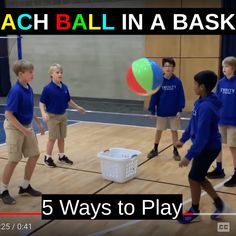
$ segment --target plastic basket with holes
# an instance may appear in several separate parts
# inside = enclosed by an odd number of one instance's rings
[[[130,149],[122,148],[112,148],[98,153],[97,155],[101,160],[101,169],[103,178],[105,179],[115,181],[113,182],[123,183],[133,178],[137,175],[138,159],[138,158],[141,153],[140,151]]]

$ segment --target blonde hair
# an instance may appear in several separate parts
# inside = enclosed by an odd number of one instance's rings
[[[225,58],[224,58],[222,62],[222,66],[226,65],[230,66],[234,69],[234,73],[236,73],[236,57],[230,56]]]
[[[20,72],[24,72],[28,70],[33,70],[34,68],[33,64],[30,62],[26,60],[22,60],[24,59],[20,60],[19,60],[14,63],[13,68],[14,73],[18,76]]]
[[[49,69],[49,73],[50,77],[52,73],[55,69],[59,69],[63,74],[63,69],[61,65],[57,63],[55,63],[51,65]]]

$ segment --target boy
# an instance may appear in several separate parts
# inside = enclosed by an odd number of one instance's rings
[[[5,204],[15,204],[16,202],[14,198],[9,195],[8,186],[9,183],[15,168],[22,158],[22,154],[28,158],[25,168],[24,179],[19,189],[19,195],[23,195],[28,194],[36,197],[41,196],[41,192],[34,189],[30,186],[30,181],[38,159],[40,154],[36,137],[31,125],[33,117],[33,111],[34,103],[33,90],[29,84],[33,79],[33,65],[29,62],[25,60],[20,60],[14,63],[13,70],[18,78],[17,82],[10,90],[8,95],[5,116],[4,127],[6,135],[6,143],[8,147],[8,162],[5,167],[3,172],[2,181],[0,188],[0,197]],[[34,117],[43,135],[44,132],[43,127],[37,118]]]
[[[228,145],[232,155],[233,163],[234,167],[234,171],[233,175],[230,180],[226,181],[223,185],[227,187],[232,187],[236,186],[236,78],[235,74],[236,70],[236,57],[227,57],[222,61],[223,71],[224,76],[218,83],[216,92],[219,98],[223,105],[223,106],[220,112],[220,119],[219,123],[220,127],[220,131],[222,138],[222,142]],[[222,153],[218,156],[215,169],[207,174],[207,177],[211,179],[218,178],[224,178],[225,176],[224,170],[222,166],[222,154]]]
[[[192,206],[187,213],[183,214],[182,219],[178,221],[183,224],[200,221],[199,209],[199,205],[201,194],[201,187],[206,191],[213,200],[216,208],[215,212],[211,215],[211,219],[215,220],[219,218],[222,212],[226,211],[226,206],[220,197],[219,197],[209,181],[205,178],[209,167],[221,151],[221,136],[218,129],[219,111],[222,105],[221,103],[215,94],[210,91],[215,87],[217,80],[217,75],[211,71],[204,71],[197,73],[194,77],[194,92],[200,97],[195,103],[192,112],[192,116],[188,126],[183,134],[181,139],[175,145],[180,149],[187,140],[191,138],[192,144],[185,157],[178,165],[181,167],[187,166],[193,158],[192,166],[188,176],[190,185],[192,201]]]
[[[56,139],[58,146],[59,152],[58,157],[58,161],[64,164],[72,165],[73,163],[64,153],[64,146],[67,129],[67,118],[66,109],[68,108],[68,104],[72,107],[80,112],[85,113],[85,109],[79,106],[71,99],[68,88],[62,81],[63,75],[63,70],[61,65],[57,64],[53,64],[49,70],[49,74],[51,78],[51,82],[45,86],[41,95],[39,104],[43,119],[47,122],[48,127],[49,131],[49,138],[47,144],[46,154],[44,158],[44,162],[46,166],[52,168],[57,167],[52,158],[52,152]]]
[[[156,131],[155,138],[154,148],[151,150],[147,156],[148,159],[153,158],[158,155],[158,146],[162,135],[162,131],[166,130],[169,122],[172,136],[173,143],[176,143],[178,139],[178,132],[177,132],[180,127],[180,114],[185,106],[185,98],[182,83],[180,79],[173,74],[175,66],[175,62],[173,58],[163,58],[162,63],[164,74],[164,80],[162,85],[159,91],[152,96],[150,101],[149,110],[152,115],[157,115]],[[175,146],[173,152],[173,157],[176,161],[180,161],[181,158]]]

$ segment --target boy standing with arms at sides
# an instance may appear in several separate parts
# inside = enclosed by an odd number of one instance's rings
[[[18,78],[17,82],[10,90],[8,95],[5,116],[4,127],[6,135],[6,143],[8,147],[8,162],[5,167],[3,172],[2,181],[0,188],[0,197],[5,204],[15,204],[16,202],[14,198],[10,196],[8,189],[8,185],[16,166],[22,158],[22,154],[28,158],[25,168],[24,179],[19,189],[19,195],[23,195],[27,194],[36,197],[41,196],[41,192],[34,189],[30,186],[30,181],[38,159],[40,154],[36,137],[31,125],[33,117],[33,112],[34,102],[33,91],[29,84],[33,79],[33,65],[29,62],[25,60],[20,60],[15,63],[13,69]],[[38,118],[34,117],[43,135],[44,132],[43,127]]]
[[[173,144],[177,142],[178,138],[178,130],[180,127],[180,114],[185,106],[185,99],[184,92],[181,80],[173,74],[175,66],[175,62],[173,58],[162,58],[162,65],[164,73],[164,80],[162,85],[158,92],[152,95],[150,102],[149,109],[152,115],[157,115],[157,121],[154,147],[147,156],[148,159],[153,158],[158,155],[158,146],[161,138],[162,132],[168,128],[168,122],[169,122],[172,135]],[[173,157],[176,161],[180,161],[181,158],[175,146],[173,152]]]
[[[220,119],[219,123],[220,127],[220,131],[222,138],[222,142],[228,146],[231,152],[234,166],[234,171],[233,175],[230,180],[224,183],[224,186],[228,187],[232,187],[236,186],[236,74],[236,58],[231,56],[232,57],[227,57],[222,61],[223,71],[224,77],[219,81],[217,86],[216,93],[223,105],[223,106],[220,112]],[[207,177],[211,179],[220,178],[224,178],[225,176],[224,170],[222,166],[222,154],[221,152],[217,159],[216,163],[217,165],[215,169],[207,174]]]
[[[183,214],[182,219],[178,222],[185,224],[200,221],[199,209],[199,205],[201,194],[201,188],[203,188],[213,200],[216,208],[215,212],[211,215],[211,219],[215,220],[219,218],[221,213],[226,212],[226,206],[222,200],[217,194],[210,182],[206,178],[207,172],[212,163],[221,151],[221,136],[218,129],[219,116],[219,112],[222,105],[218,98],[212,91],[216,84],[217,80],[217,75],[211,71],[204,71],[197,73],[194,77],[194,90],[197,96],[199,94],[199,98],[195,103],[192,112],[192,116],[188,126],[183,134],[181,139],[175,145],[180,149],[187,140],[191,138],[192,144],[186,155],[179,164],[180,167],[188,166],[191,160],[193,160],[191,169],[188,176],[190,185],[192,201],[192,206],[187,213]]]
[[[39,104],[43,119],[47,122],[48,127],[49,131],[49,138],[47,144],[47,149],[46,154],[44,158],[44,162],[46,166],[52,168],[57,167],[52,158],[52,152],[56,139],[58,146],[59,152],[58,161],[64,164],[72,165],[73,163],[64,153],[64,148],[65,142],[64,140],[66,136],[67,128],[67,118],[66,109],[68,108],[68,104],[72,107],[80,112],[85,113],[86,111],[85,109],[79,106],[71,99],[68,88],[62,81],[63,75],[63,69],[61,65],[57,64],[53,64],[49,69],[49,74],[51,78],[51,82],[45,86],[41,95]]]

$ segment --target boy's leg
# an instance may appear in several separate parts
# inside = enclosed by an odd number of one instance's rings
[[[63,163],[64,164],[72,165],[73,163],[74,162],[70,160],[64,153],[65,139],[63,138],[59,139],[58,140],[57,144],[58,142],[59,157],[59,162]]]
[[[158,155],[158,147],[162,134],[162,130],[160,130],[156,129],[155,138],[154,146],[152,150],[148,153],[147,158],[151,159],[152,158],[153,158]]]
[[[191,193],[192,203],[192,208],[193,208],[195,212],[199,212],[199,205],[201,193],[201,185],[198,181],[192,180],[190,177],[189,180]]]
[[[234,168],[234,172],[231,178],[231,179],[224,183],[224,186],[229,187],[235,187],[236,185],[236,147],[230,147],[230,150],[232,155]]]
[[[56,140],[55,139],[51,140],[53,139],[49,139],[47,143],[47,150],[46,151],[47,155],[52,156],[52,153],[54,145]]]
[[[52,153],[54,145],[56,140],[54,139],[49,139],[47,143],[47,147],[46,154],[44,157],[44,162],[46,166],[52,168],[56,167],[56,165],[53,160],[52,157]]]
[[[73,160],[72,162],[65,154],[65,139],[67,135],[67,115],[66,113],[60,116],[60,125],[59,123],[60,132],[57,143],[58,145],[59,155],[58,153],[59,157],[58,161],[61,163],[71,165],[73,164]]]
[[[22,157],[22,147],[24,140],[24,135],[12,125],[9,121],[5,119],[4,124],[4,128],[6,135],[6,142],[8,150],[8,162],[5,167],[3,173],[1,189],[0,196],[5,204],[15,204],[15,199],[11,197],[9,193],[7,188],[11,178],[16,166],[21,159]]]
[[[178,140],[178,131],[180,128],[180,119],[175,116],[176,117],[169,117],[170,127],[172,136],[173,146],[173,156],[174,160],[179,161],[181,160],[181,158],[177,149],[175,146],[175,144]]]
[[[225,175],[222,163],[222,150],[217,157],[216,162],[216,168],[212,171],[207,173],[207,177],[210,179],[223,178],[225,177]],[[228,131],[226,126],[219,126],[219,130],[221,135],[222,141],[222,143],[227,144],[227,141]]]
[[[4,169],[2,179],[2,183],[0,189],[0,196],[5,204],[14,204],[16,203],[15,199],[11,197],[9,193],[7,188],[13,173],[18,162],[13,162],[9,161],[6,165]]]
[[[29,157],[26,164],[25,169],[24,176],[24,180],[20,186],[19,193],[21,195],[25,195],[25,194],[33,196],[41,196],[41,192],[38,191],[32,188],[30,184],[30,181],[36,165],[37,161],[39,157],[39,155],[31,157]]]
[[[213,200],[216,208],[215,212],[211,215],[211,219],[214,220],[218,220],[216,219],[220,218],[220,213],[226,212],[228,210],[226,205],[216,192],[212,185],[211,184],[206,178],[201,184],[202,187],[208,194]]]
[[[176,147],[174,145],[173,150],[173,156],[174,160],[179,161],[181,160],[181,158],[178,151]],[[171,130],[173,144],[175,144],[178,140],[178,131],[174,130]]]
[[[59,139],[57,141],[59,153],[64,153],[65,145],[65,139],[63,138]]]
[[[55,142],[60,136],[60,115],[52,114],[53,113],[48,113],[49,117],[49,121],[47,123],[49,133],[48,131],[49,138],[48,136],[48,138],[46,154],[44,157],[44,162],[47,167],[54,168],[56,167],[56,163],[55,165],[53,158],[52,160],[52,153]]]
[[[27,162],[26,163],[24,177],[24,179],[30,181],[31,178],[35,168],[37,161],[39,157],[39,155],[36,156],[28,158]]]
[[[217,157],[216,162],[216,166],[214,170],[207,173],[207,177],[210,179],[223,178],[225,177],[225,175],[222,163],[222,150]],[[227,144],[227,142],[228,130],[226,126],[219,126],[219,130],[222,138],[222,143]]]
[[[162,135],[162,131],[166,130],[167,128],[167,119],[169,118],[165,117],[159,117],[158,115],[156,122],[156,129],[154,145],[153,149],[148,153],[147,158],[151,159],[152,158],[153,158],[158,155],[158,146]]]
[[[189,175],[189,181],[191,193],[192,202],[192,206],[188,211],[184,213],[182,217],[179,221],[179,223],[186,224],[193,223],[191,222],[196,222],[200,221],[200,218],[199,213],[200,213],[199,209],[199,205],[201,194],[201,185],[199,181],[197,181],[193,180]]]
[[[207,173],[207,177],[210,179],[224,178],[225,176],[224,170],[222,166],[222,150],[217,157],[216,162],[216,166],[214,170]]]

